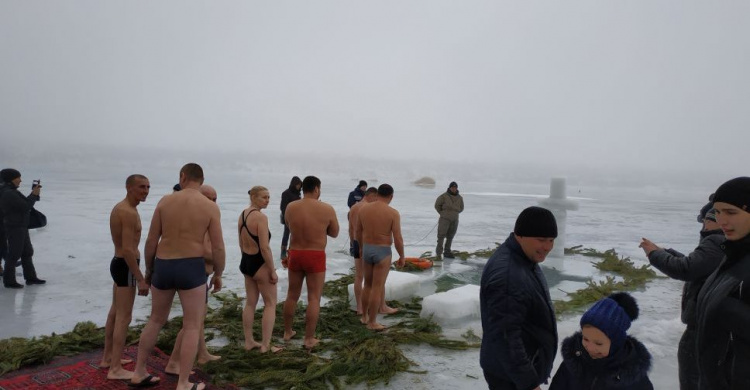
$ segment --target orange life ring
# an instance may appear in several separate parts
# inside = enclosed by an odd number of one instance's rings
[[[423,258],[409,257],[405,257],[405,261],[421,269],[427,269],[433,266],[433,262],[430,260]]]

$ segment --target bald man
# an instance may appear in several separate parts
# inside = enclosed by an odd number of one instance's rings
[[[165,373],[169,375],[179,375],[180,363],[181,344],[184,331],[181,329],[176,339],[170,359],[165,367]],[[204,364],[210,361],[220,360],[221,356],[214,355],[209,352],[205,340],[205,328],[203,320],[200,327],[198,351],[196,360],[198,364]],[[206,276],[210,284],[210,277],[213,272],[214,267],[213,260],[212,246],[209,234],[207,232],[204,238],[204,255]],[[217,199],[217,192],[211,185],[203,184],[200,188],[200,192],[207,198],[215,203]],[[207,304],[202,318],[204,321],[207,313]],[[206,296],[206,304],[208,297],[208,290],[211,286],[209,283]]]

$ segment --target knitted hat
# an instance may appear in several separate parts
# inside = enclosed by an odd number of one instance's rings
[[[182,188],[181,187],[179,183],[178,183],[173,186],[173,191],[176,192],[181,191]]]
[[[356,187],[360,187],[364,186],[367,187],[368,184],[367,183],[365,180],[360,180],[358,186]]]
[[[724,183],[716,190],[713,201],[725,203],[735,206],[747,212],[750,212],[750,177],[738,177]]]
[[[2,169],[2,171],[0,171],[0,177],[4,183],[9,183],[11,182],[17,178],[21,177],[21,173],[18,170],[10,168],[5,168],[7,169]]]
[[[713,205],[713,201],[710,201],[702,207],[697,217],[697,222],[702,223],[705,218],[708,211],[712,209]],[[715,213],[714,216],[715,218]]]
[[[597,301],[589,310],[585,312],[580,321],[580,326],[589,325],[594,326],[605,334],[611,340],[611,352],[618,350],[624,343],[626,336],[626,332],[630,327],[632,321],[638,318],[639,310],[635,300],[630,294],[623,292],[612,294],[606,298]]]
[[[556,220],[552,212],[544,208],[536,206],[531,206],[522,211],[517,218],[514,229],[515,234],[522,237],[533,237],[556,238],[558,233]]]
[[[715,222],[716,222],[716,211],[713,207],[706,212],[706,213],[704,217],[704,220],[709,220]]]
[[[458,186],[456,182],[454,181],[450,182],[448,189],[449,188],[454,187],[458,188]]]

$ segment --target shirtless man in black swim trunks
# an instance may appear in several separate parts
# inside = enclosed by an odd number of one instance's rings
[[[198,345],[199,331],[206,302],[205,266],[203,256],[204,235],[208,232],[212,245],[214,273],[210,283],[214,292],[221,290],[222,284],[221,279],[225,264],[225,254],[218,206],[199,192],[203,179],[203,170],[198,164],[188,163],[180,170],[180,181],[181,191],[165,196],[158,204],[154,212],[145,246],[146,281],[151,283],[152,303],[151,317],[141,333],[137,361],[131,385],[140,386],[156,384],[160,380],[146,371],[146,362],[154,347],[159,332],[168,319],[175,292],[179,294],[183,315],[183,333],[177,390],[200,390],[206,388],[204,383],[189,383],[188,378],[195,359]]]
[[[138,247],[140,241],[142,227],[140,217],[136,208],[140,202],[146,201],[150,188],[149,180],[144,175],[134,174],[126,179],[126,197],[114,206],[110,215],[110,228],[112,239],[115,249],[114,257],[110,263],[110,272],[113,279],[113,295],[112,304],[108,314],[105,329],[105,347],[100,367],[110,367],[106,378],[120,380],[133,378],[133,372],[122,368],[122,363],[129,363],[129,360],[121,360],[129,325],[131,321],[133,305],[137,286],[140,295],[147,295],[149,286],[139,268],[140,254]]]

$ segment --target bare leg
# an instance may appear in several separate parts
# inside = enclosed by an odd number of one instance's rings
[[[205,318],[207,314],[207,303],[203,315],[204,322],[203,320],[201,323],[200,335],[203,336],[199,338],[199,343],[197,360],[198,364],[204,364],[210,361],[220,360],[221,356],[211,354],[207,348],[205,336]]]
[[[311,349],[319,343],[319,340],[314,338],[316,328],[320,310],[320,300],[325,280],[325,272],[310,273],[306,277],[308,300],[308,306],[306,310],[305,325],[305,335],[303,343],[306,349]]]
[[[146,368],[147,359],[153,350],[157,340],[159,332],[167,321],[175,293],[175,290],[161,290],[155,287],[151,286],[152,302],[152,310],[149,319],[140,336],[138,352],[135,369],[131,382],[135,384],[139,383],[149,375]]]
[[[115,322],[112,340],[110,368],[107,375],[107,379],[131,379],[133,376],[133,372],[122,368],[121,357],[124,350],[128,327],[131,321],[133,305],[136,291],[136,287],[115,287],[115,303],[116,309]]]
[[[360,320],[361,324],[367,324],[369,316],[370,297],[372,293],[373,271],[373,265],[367,262],[363,262],[363,279],[364,285],[361,298],[362,302],[362,316]]]
[[[194,364],[197,353],[200,326],[202,322],[206,304],[205,301],[206,285],[202,284],[197,287],[189,290],[178,290],[183,312],[183,334],[180,353],[180,368],[177,389],[190,389],[193,384],[189,382],[189,375]]]
[[[363,260],[360,258],[355,258],[355,269],[354,288],[354,292],[356,303],[356,311],[357,315],[362,315],[363,311],[362,306],[362,295],[364,274],[363,273]]]
[[[394,314],[398,312],[399,310],[395,308],[388,306],[385,297],[385,286],[383,286],[383,289],[381,302],[382,302],[379,309],[379,314]],[[388,273],[390,272],[390,268],[386,271],[385,280],[387,280]]]
[[[255,341],[253,333],[254,316],[258,301],[259,293],[257,282],[245,274],[244,278],[247,297],[242,316],[243,327],[243,331],[245,339],[245,343],[244,348],[249,351],[253,349],[261,346],[261,344]]]
[[[391,256],[388,256],[373,266],[372,277],[372,291],[369,297],[368,308],[368,317],[367,328],[373,330],[381,330],[385,328],[384,326],[376,322],[377,318],[377,314],[384,292],[384,286],[385,282],[391,262]]]
[[[276,315],[277,291],[277,285],[270,283],[270,272],[268,272],[268,268],[264,265],[257,273],[254,278],[256,282],[264,301],[264,307],[262,321],[262,338],[260,350],[263,353],[270,351],[277,352],[282,349],[271,345],[271,341]]]
[[[116,314],[116,284],[113,283],[112,294],[112,301],[110,309],[108,313],[106,322],[105,327],[105,339],[103,355],[99,367],[106,368],[110,366],[112,348],[113,336]]]
[[[297,303],[301,294],[302,283],[303,283],[305,276],[303,272],[288,270],[289,284],[287,296],[283,309],[284,331],[283,339],[288,342],[296,333],[292,328],[293,321]]]

